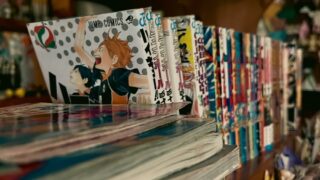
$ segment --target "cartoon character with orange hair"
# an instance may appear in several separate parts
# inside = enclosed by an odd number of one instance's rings
[[[114,34],[111,38],[108,32],[103,41],[94,52],[94,58],[84,50],[83,46],[85,38],[85,27],[86,23],[91,17],[84,17],[80,19],[75,38],[75,43],[74,47],[82,62],[88,66],[92,70],[95,81],[97,85],[90,88],[90,98],[97,103],[112,104],[127,104],[130,94],[135,93],[140,89],[149,89],[149,83],[147,75],[140,75],[138,69],[134,69],[130,70],[125,68],[131,61],[132,53],[127,41],[119,39],[119,33]]]

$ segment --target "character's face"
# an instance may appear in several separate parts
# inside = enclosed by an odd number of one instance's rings
[[[116,62],[117,64],[118,59],[119,58],[115,55],[111,57],[108,50],[105,45],[101,45],[96,49],[94,53],[94,57],[96,58],[96,68],[103,70],[106,72],[110,72],[109,71]]]
[[[84,86],[87,82],[87,78],[83,79],[82,78],[78,68],[77,68],[73,70],[72,70],[70,74],[70,79],[71,83],[72,83],[78,87],[80,86]]]

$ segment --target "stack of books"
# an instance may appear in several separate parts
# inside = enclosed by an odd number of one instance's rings
[[[235,146],[223,146],[222,135],[217,133],[216,124],[212,121],[175,115],[177,111],[187,103],[175,103],[160,105],[68,105],[44,103],[38,104],[27,104],[0,109],[1,119],[0,130],[0,179],[19,178],[36,179],[159,179],[172,177],[184,179],[224,177],[240,166],[239,149]]]
[[[236,145],[240,148],[241,161],[244,162],[257,156],[260,152],[272,150],[274,142],[288,131],[287,122],[294,124],[298,113],[299,95],[297,95],[299,88],[302,52],[295,47],[271,39],[226,28],[204,25],[192,15],[172,17],[165,17],[148,7],[98,15],[32,23],[27,25],[51,98],[54,103],[95,105],[100,104],[111,104],[114,109],[119,104],[136,105],[138,109],[151,106],[143,106],[143,104],[168,105],[175,115],[188,115],[197,119],[209,118],[211,122],[216,122],[218,132],[222,135],[224,145]],[[177,116],[164,116],[159,112],[155,112],[147,122],[143,121],[137,123],[132,121],[120,122],[114,119],[112,127],[106,126],[98,120],[94,120],[92,126],[88,128],[88,124],[73,119],[67,127],[52,122],[52,129],[61,128],[65,130],[60,133],[37,136],[38,131],[43,132],[47,128],[41,126],[31,135],[26,136],[30,140],[16,143],[16,146],[9,146],[0,151],[3,162],[28,163],[58,156],[108,144],[121,139],[135,136],[171,122],[174,124],[170,127],[183,134],[167,134],[173,140],[163,141],[158,136],[146,144],[146,150],[163,142],[164,154],[169,155],[164,157],[175,162],[198,156],[202,157],[185,163],[172,164],[170,160],[163,164],[163,169],[157,169],[151,174],[157,174],[156,178],[168,175],[168,170],[177,171],[198,163],[203,163],[191,169],[187,169],[185,177],[195,177],[188,172],[194,171],[197,175],[210,170],[205,161],[222,148],[211,133],[207,134],[205,130],[199,134],[201,140],[194,142],[198,136],[187,137],[197,129],[212,126],[208,124],[194,123],[194,129],[185,129],[187,122],[175,124]],[[143,162],[136,161],[136,155],[129,161],[115,161],[115,166],[105,166],[109,170],[114,172],[104,178],[131,177],[147,170]],[[158,163],[156,156],[161,156],[152,151],[150,155],[155,155],[144,162],[150,167]],[[127,145],[121,153],[132,152],[131,145],[136,147],[136,142],[122,141]],[[204,143],[207,151],[196,151],[203,154],[188,154],[194,148],[201,147]],[[171,107],[175,103],[186,102],[190,103],[180,109]],[[109,158],[122,156],[116,151],[110,151]],[[79,175],[82,166],[76,166],[72,172]],[[189,145],[173,148],[177,142]],[[211,146],[207,138],[211,138],[216,147]],[[181,159],[172,158],[179,152]],[[136,163],[138,169],[134,169],[132,163]],[[102,171],[100,167],[91,170]],[[62,121],[69,117],[61,117]],[[63,172],[60,177],[66,177]],[[22,136],[20,131],[17,137]],[[32,141],[34,137],[38,141]]]

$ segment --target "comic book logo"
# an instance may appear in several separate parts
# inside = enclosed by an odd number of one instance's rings
[[[160,15],[156,15],[155,22],[155,23],[157,27],[161,26],[161,16]]]
[[[140,13],[140,16],[139,23],[142,27],[146,26],[146,18],[145,13]]]
[[[126,22],[129,24],[133,23],[133,17],[134,16],[130,15],[126,18]]]
[[[52,32],[49,28],[43,25],[39,25],[34,27],[34,31],[36,34],[35,36],[37,41],[40,46],[48,51],[50,51],[47,49],[54,49],[56,48],[56,44],[53,33]]]
[[[171,29],[171,30],[175,32],[177,30],[177,26],[176,21],[172,21],[170,25]]]

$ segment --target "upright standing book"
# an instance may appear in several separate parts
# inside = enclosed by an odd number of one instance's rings
[[[149,30],[145,16],[145,9],[135,9],[99,15],[31,23],[27,25],[29,33],[41,67],[44,78],[49,90],[53,102],[58,102],[84,104],[95,103],[113,104],[142,103],[156,103],[155,98],[156,87],[150,46],[149,41]]]
[[[214,75],[215,80],[216,104],[216,118],[218,123],[221,124],[222,124],[223,119],[222,116],[222,103],[221,90],[222,92],[221,83],[221,72],[220,74],[221,65],[220,61],[222,60],[222,56],[220,52],[220,34],[219,29],[218,27],[214,27],[214,32],[216,44],[215,42],[215,57],[217,58],[213,59],[213,61],[216,66],[215,71],[215,77]]]
[[[200,85],[198,81],[199,75],[197,72],[198,65],[197,64],[195,54],[196,49],[195,44],[196,23],[194,15],[188,15],[190,16],[185,16],[173,17],[172,19],[176,20],[179,43],[182,66],[182,68],[184,79],[184,89],[185,97],[187,101],[191,102],[190,106],[179,111],[183,114],[189,114],[197,116],[203,116],[204,109],[199,99],[201,97],[201,93],[199,90]]]
[[[157,42],[159,54],[160,67],[157,68],[161,69],[161,74],[163,85],[163,86],[165,93],[166,101],[167,103],[171,103],[172,101],[172,94],[171,83],[172,85],[171,79],[169,74],[168,65],[168,61],[167,52],[164,36],[163,27],[160,13],[153,13],[153,16],[156,27],[157,32],[156,35],[158,43]]]
[[[265,151],[269,151],[273,149],[274,135],[274,130],[271,112],[271,105],[272,85],[272,79],[271,81],[272,73],[271,69],[272,57],[272,42],[271,38],[266,37],[264,44],[265,43],[264,49],[265,57],[263,65],[264,71],[264,83],[263,87],[264,109],[264,126],[263,135],[264,135],[263,139],[264,149]]]
[[[173,102],[180,102],[184,101],[185,98],[184,93],[184,83],[183,74],[182,70],[180,53],[178,37],[177,30],[177,25],[175,20],[168,18],[163,18],[163,23],[162,21],[165,40],[166,46],[165,44],[167,55],[168,60],[167,62],[170,78],[172,83],[171,84],[173,100]]]
[[[209,26],[205,26],[204,28],[203,26],[204,36],[205,58],[206,60],[206,76],[208,83],[208,87],[209,107],[209,117],[216,119],[216,96],[215,77],[215,72],[216,64],[214,63],[214,59],[216,58],[214,50],[216,41],[215,40],[214,32],[213,27]]]
[[[196,21],[195,45],[196,52],[195,50],[196,64],[197,64],[196,69],[198,76],[198,80],[200,96],[198,96],[199,102],[200,102],[203,109],[202,117],[207,117],[209,113],[209,101],[208,86],[208,82],[206,74],[206,62],[205,53],[204,40],[203,23],[200,21]]]
[[[150,44],[150,49],[152,60],[154,76],[155,94],[154,100],[156,104],[162,104],[166,103],[167,99],[166,93],[165,90],[164,80],[162,70],[162,65],[160,59],[159,45],[158,36],[158,32],[156,24],[154,18],[155,20],[155,15],[152,13],[151,8],[145,8],[145,19],[147,23],[147,26],[149,30],[149,36],[148,36]]]
[[[226,81],[226,66],[225,66],[227,63],[227,42],[226,31],[228,31],[224,28],[219,28],[219,48],[220,60],[219,62],[220,66],[221,92],[222,118],[222,127],[225,128],[229,124],[228,122],[227,113],[228,111],[226,97],[226,86],[227,88]]]

